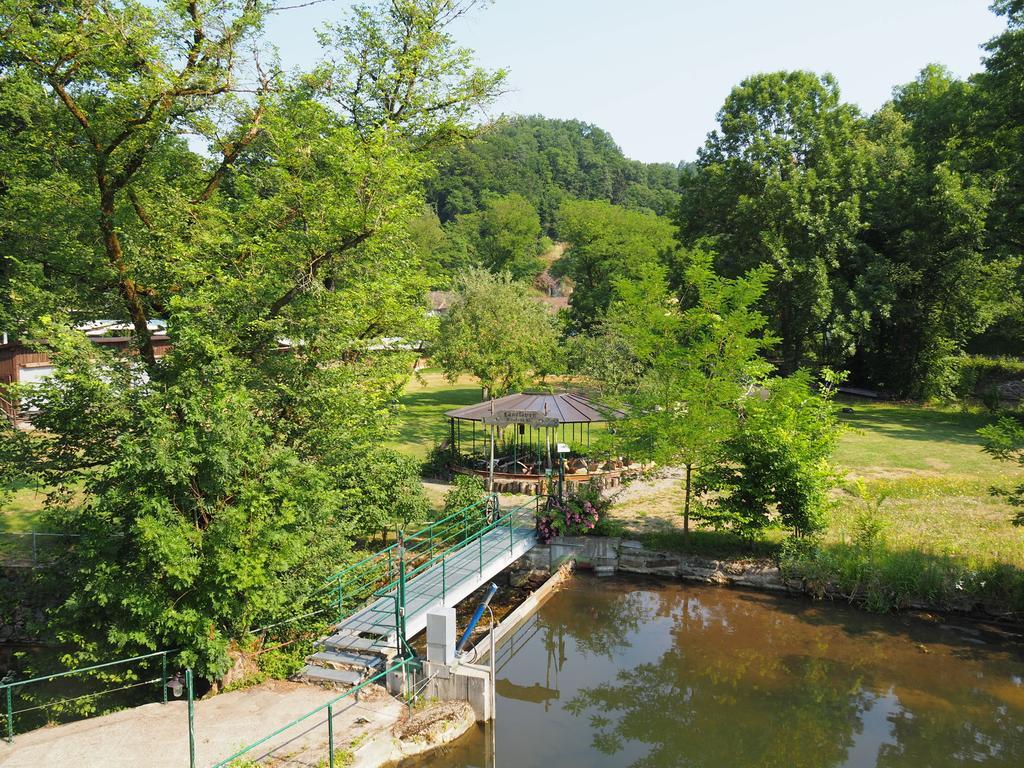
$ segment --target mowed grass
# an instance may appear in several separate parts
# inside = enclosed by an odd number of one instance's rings
[[[986,413],[960,410],[862,401],[841,403],[853,412],[840,414],[846,429],[833,456],[837,468],[844,478],[825,538],[826,543],[844,544],[854,540],[860,518],[877,504],[887,547],[895,551],[916,551],[981,566],[1000,562],[1024,569],[1024,531],[1011,525],[1011,508],[990,494],[991,487],[1007,487],[1021,480],[1022,472],[1014,465],[997,461],[985,453],[977,429],[990,421]],[[637,534],[653,545],[679,547],[683,496],[679,480],[672,479],[638,484],[627,490],[612,511],[626,532]],[[736,542],[697,526],[690,545],[691,549],[724,552],[738,547]],[[760,548],[771,549],[783,539],[783,532],[770,532]]]
[[[400,400],[399,431],[391,446],[409,455],[419,459],[425,458],[431,448],[448,438],[448,419],[443,415],[446,411],[467,405],[475,404],[481,401],[482,393],[480,386],[469,377],[462,377],[454,383],[449,382],[439,370],[427,368],[420,371],[410,382]]]
[[[982,451],[982,441],[976,431],[992,420],[988,413],[898,404],[850,401],[840,404],[852,409],[852,413],[841,413],[840,418],[846,428],[834,456],[835,464],[849,475],[867,479],[880,479],[911,476],[995,480],[1007,474],[1010,467],[995,461]]]
[[[0,490],[0,533],[19,533],[40,529],[39,521],[45,496],[44,492],[31,486],[19,484],[5,490]]]

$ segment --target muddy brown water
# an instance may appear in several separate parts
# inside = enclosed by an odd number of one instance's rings
[[[494,732],[477,729],[423,764],[461,768],[497,766],[560,768],[627,766],[631,768],[779,766],[920,768],[969,765],[1024,767],[1024,637],[996,627],[952,623],[937,616],[874,616],[843,606],[730,589],[644,580],[576,576],[499,650],[497,720]]]

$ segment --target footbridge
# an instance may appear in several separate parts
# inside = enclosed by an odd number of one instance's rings
[[[541,500],[539,496],[505,510],[500,507],[498,495],[490,495],[409,535],[403,536],[395,543],[337,572],[327,582],[337,604],[337,619],[329,636],[318,642],[318,651],[309,657],[302,674],[306,679],[355,685],[374,672],[384,668],[388,659],[408,652],[408,640],[425,628],[427,613],[441,607],[454,607],[535,546],[537,541],[535,519]]]

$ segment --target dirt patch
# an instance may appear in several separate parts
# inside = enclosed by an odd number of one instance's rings
[[[394,737],[404,741],[415,741],[433,744],[444,743],[444,736],[452,727],[468,718],[473,722],[474,714],[472,708],[466,701],[450,701],[436,704],[424,711],[418,712],[393,729]]]

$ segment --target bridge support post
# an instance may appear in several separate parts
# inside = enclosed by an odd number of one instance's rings
[[[427,662],[449,665],[455,662],[456,612],[454,607],[436,608],[427,614],[426,618],[427,650]]]

